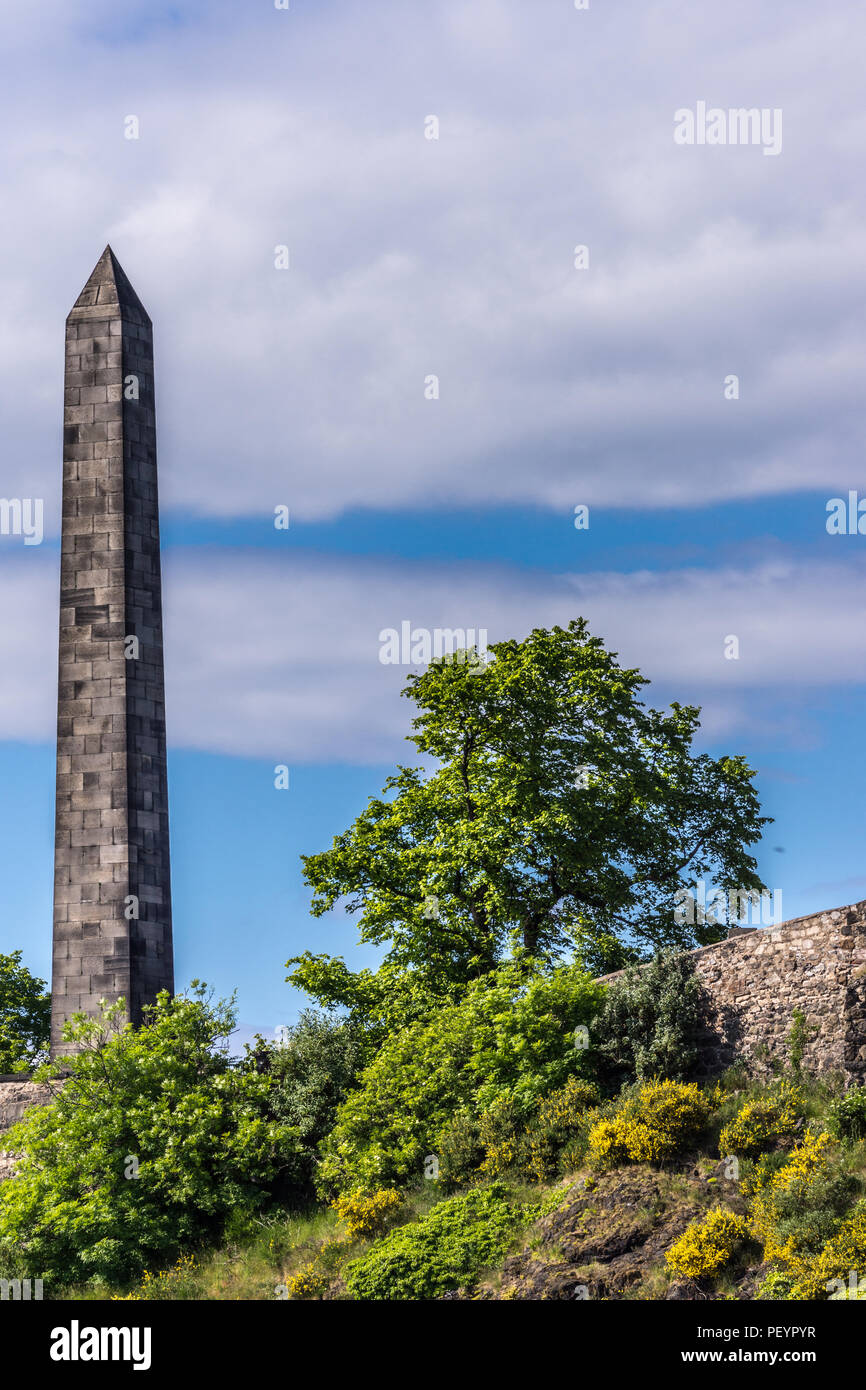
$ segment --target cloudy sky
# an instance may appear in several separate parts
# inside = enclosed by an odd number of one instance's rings
[[[866,489],[862,452],[866,351],[862,67],[866,16],[856,0],[727,3],[483,0],[234,2],[7,1],[1,9],[4,218],[0,222],[0,496],[45,499],[45,542],[0,535],[0,951],[22,946],[31,968],[49,973],[64,316],[109,241],[154,319],[166,610],[166,663],[178,980],[202,975],[224,993],[238,985],[244,1024],[270,1030],[297,1012],[281,963],[304,946],[361,959],[350,922],[310,920],[297,855],[325,847],[407,753],[408,704],[398,696],[405,670],[380,664],[378,634],[386,626],[486,628],[490,641],[584,614],[599,635],[652,680],[651,698],[702,704],[706,750],[745,753],[756,767],[770,826],[759,862],[789,916],[866,897],[863,831],[866,535],[828,535],[827,501]],[[753,107],[773,115],[782,143],[676,143],[675,112]],[[292,768],[289,792],[273,789],[275,764]],[[290,508],[289,530],[274,529],[276,507]],[[589,507],[589,529],[573,525],[579,505]]]

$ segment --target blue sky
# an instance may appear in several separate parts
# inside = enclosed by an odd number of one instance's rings
[[[310,920],[297,856],[326,847],[407,753],[403,671],[378,663],[378,631],[389,626],[484,627],[493,641],[583,613],[606,642],[653,681],[648,697],[703,705],[702,748],[748,756],[772,824],[760,852],[760,870],[792,916],[866,897],[863,839],[864,535],[828,536],[826,502],[866,486],[863,463],[864,291],[860,5],[757,1],[714,7],[628,2],[578,12],[565,0],[342,4],[116,4],[72,1],[3,11],[0,38],[8,58],[0,164],[9,211],[0,229],[1,496],[45,498],[46,538],[39,548],[0,535],[0,950],[22,947],[32,969],[49,974],[63,319],[108,240],[154,319],[166,614],[166,665],[177,981],[203,976],[222,994],[237,987],[243,1027],[271,1032],[300,1006],[284,981],[286,956],[307,946],[369,961],[343,914]],[[673,112],[702,102],[782,110],[783,148],[677,146]],[[273,768],[290,766],[290,790],[274,790]],[[290,530],[274,530],[276,506],[290,507]],[[588,530],[573,527],[576,505],[590,507]],[[739,636],[739,660],[723,657],[728,634]],[[575,246],[589,246],[589,268],[575,269]],[[290,268],[275,268],[275,247],[286,245]],[[739,376],[739,399],[724,396],[729,374]],[[124,138],[128,116],[138,117],[138,140]]]

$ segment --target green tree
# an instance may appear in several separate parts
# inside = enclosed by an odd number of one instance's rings
[[[341,902],[359,917],[361,941],[390,947],[386,959],[398,970],[414,972],[440,992],[490,970],[516,944],[533,956],[551,959],[579,945],[586,956],[619,963],[617,941],[645,954],[666,945],[681,949],[719,939],[723,925],[676,921],[677,892],[704,876],[745,891],[762,888],[749,847],[759,839],[763,824],[751,771],[742,756],[715,758],[692,751],[700,710],[673,703],[668,714],[646,707],[638,697],[646,682],[637,670],[624,669],[580,618],[566,628],[536,629],[524,640],[493,643],[490,663],[441,659],[412,677],[403,693],[419,707],[409,739],[430,763],[429,770],[401,766],[346,832],[336,837],[330,850],[302,857],[315,917]],[[321,957],[307,955],[288,962],[299,970],[294,983],[319,983],[321,1002],[331,1003],[354,988],[347,976],[338,981]]]
[[[20,1156],[16,1176],[0,1185],[0,1266],[44,1278],[56,1287],[85,1280],[123,1281],[164,1264],[200,1240],[218,1238],[231,1214],[257,1212],[268,1205],[275,1185],[298,1158],[298,1140],[294,1127],[271,1119],[274,1078],[233,1064],[224,1045],[236,1021],[231,1003],[212,1005],[195,981],[191,997],[173,998],[163,991],[146,1024],[134,1030],[122,1020],[123,1001],[104,1007],[100,1019],[75,1014],[63,1033],[80,1051],[41,1070],[46,1078],[68,1071],[52,1104],[31,1109],[20,1123],[0,1137],[0,1146]]]
[[[21,963],[22,951],[18,950],[8,954],[0,954],[0,1073],[26,1071],[46,1058],[49,1038],[51,997],[44,980],[36,978]]]

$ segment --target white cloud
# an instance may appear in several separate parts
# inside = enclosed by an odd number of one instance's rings
[[[156,320],[163,504],[215,516],[264,513],[286,500],[298,519],[335,516],[348,508],[507,503],[569,508],[575,498],[603,506],[681,504],[857,482],[866,344],[860,162],[865,131],[860,117],[862,6],[842,3],[830,17],[801,0],[787,6],[739,0],[716,12],[699,6],[662,25],[659,10],[637,2],[578,13],[559,0],[511,3],[292,7],[115,5],[77,1],[16,12],[5,104],[4,193],[14,213],[0,227],[3,493],[58,498],[62,319],[108,238]],[[751,148],[679,148],[672,143],[673,110],[696,101],[783,107],[785,137],[777,160]],[[731,371],[741,376],[741,400],[724,402],[721,381]],[[590,271],[572,269],[573,245],[590,245]],[[273,269],[273,246],[290,245],[292,270]],[[123,140],[123,117],[140,116],[141,140]],[[441,377],[440,401],[422,398],[427,373]],[[440,116],[441,140],[423,139],[423,118]]]
[[[657,705],[673,699],[705,706],[704,728],[714,736],[734,737],[745,728],[790,739],[799,736],[800,711],[817,691],[866,681],[865,565],[854,558],[835,564],[795,565],[781,561],[739,569],[558,576],[490,566],[432,565],[194,549],[167,553],[165,571],[168,730],[171,746],[299,763],[411,761],[414,750],[404,742],[413,708],[398,695],[409,669],[379,663],[379,632],[407,621],[420,628],[486,628],[490,643],[584,615],[626,666],[638,666],[653,683],[646,698]],[[53,739],[56,689],[56,557],[44,552],[5,557],[1,573],[5,600],[0,615],[0,739]],[[739,638],[740,659],[726,660],[723,645],[730,634]]]

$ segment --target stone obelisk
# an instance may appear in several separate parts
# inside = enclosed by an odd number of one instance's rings
[[[173,990],[173,976],[160,555],[151,321],[110,247],[106,248],[67,318],[66,337],[56,820],[51,1049],[54,1056],[72,1050],[60,1040],[63,1024],[73,1012],[99,1013],[99,1001],[125,998],[127,1016],[135,1025],[161,989]]]

